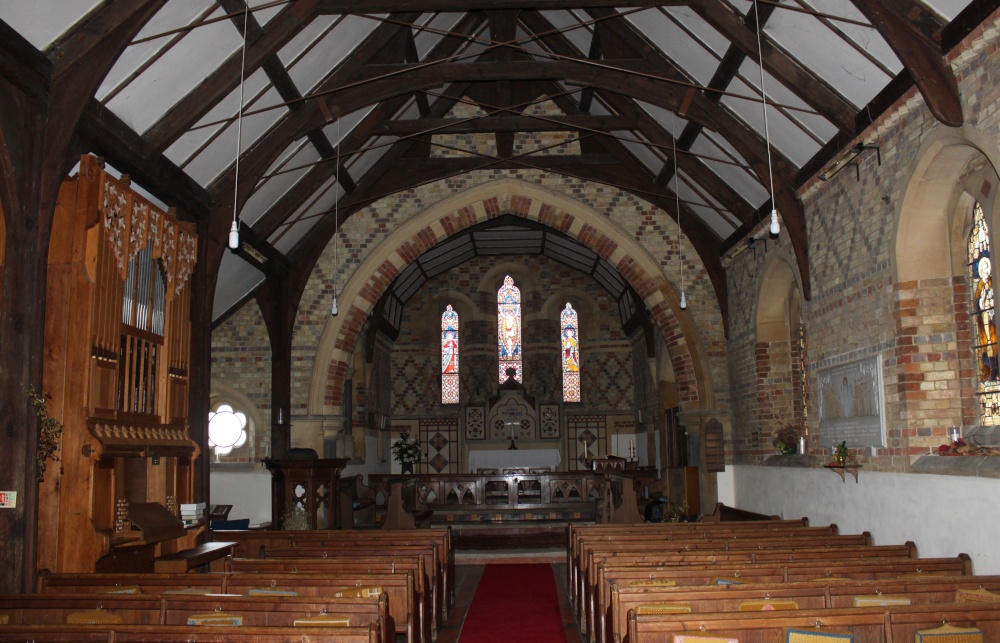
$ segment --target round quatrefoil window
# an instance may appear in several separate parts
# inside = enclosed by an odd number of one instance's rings
[[[215,449],[216,456],[227,455],[235,448],[239,448],[245,444],[248,436],[246,428],[247,424],[246,414],[234,410],[231,406],[224,404],[218,407],[216,411],[209,414],[209,446]]]

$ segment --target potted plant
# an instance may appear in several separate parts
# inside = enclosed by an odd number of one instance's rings
[[[396,462],[400,463],[402,473],[407,474],[413,474],[413,465],[421,461],[422,455],[420,448],[419,441],[415,439],[411,439],[409,432],[405,431],[400,434],[400,438],[394,442],[391,446],[393,457]]]
[[[803,435],[802,427],[798,425],[788,424],[777,430],[773,440],[773,445],[783,454],[796,454],[799,442],[799,438]]]

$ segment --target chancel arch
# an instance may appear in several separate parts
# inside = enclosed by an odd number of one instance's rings
[[[341,301],[352,303],[342,306],[339,316],[329,318],[319,341],[310,382],[309,415],[317,416],[338,414],[342,405],[344,374],[365,323],[375,304],[402,270],[423,253],[459,231],[505,212],[550,226],[581,242],[606,260],[624,276],[642,299],[666,341],[676,376],[680,402],[692,408],[713,408],[714,399],[711,374],[697,330],[689,317],[681,314],[678,290],[663,274],[656,260],[642,247],[600,213],[580,202],[553,191],[515,179],[492,181],[444,199],[401,225],[372,253],[365,258],[343,287]]]

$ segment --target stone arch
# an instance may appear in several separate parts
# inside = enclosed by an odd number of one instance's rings
[[[955,272],[954,255],[956,250],[964,245],[964,236],[967,230],[959,205],[966,190],[961,181],[970,161],[978,154],[984,156],[996,173],[998,153],[986,139],[970,128],[941,128],[929,134],[917,155],[909,176],[904,179],[906,185],[899,207],[892,249],[893,273],[896,283],[900,283],[953,276]],[[992,235],[991,243],[996,247],[997,208],[987,207]],[[998,190],[994,190],[991,200],[995,201]]]
[[[788,253],[778,252],[771,255],[764,265],[758,284],[755,323],[754,373],[757,382],[755,403],[757,418],[763,426],[777,421],[778,425],[787,424],[801,424],[805,417],[805,398],[804,373],[801,366],[802,345],[798,342],[802,292],[793,258]]]
[[[893,415],[907,418],[888,430],[889,446],[922,447],[940,442],[948,425],[979,425],[978,382],[969,337],[972,331],[965,285],[966,248],[972,204],[977,198],[982,203],[990,227],[992,248],[997,248],[997,169],[1000,156],[994,142],[970,126],[959,128],[940,127],[926,136],[904,181],[891,252],[892,268],[896,291],[893,313],[898,338],[893,358],[899,367],[888,371],[887,383],[894,377],[899,396]],[[928,405],[920,393],[928,373],[936,370],[957,373],[940,393],[954,402],[946,407]],[[936,314],[940,319],[943,311],[950,311],[944,321],[945,332],[927,335],[923,321]],[[929,365],[920,361],[925,353],[935,354],[935,362]],[[930,338],[941,338],[941,345],[933,345]],[[993,276],[995,281],[998,269],[994,263]],[[992,188],[983,193],[987,181]]]
[[[797,272],[794,265],[787,256],[775,254],[770,257],[764,268],[760,282],[756,307],[756,325],[757,341],[773,341],[779,339],[787,339],[791,330],[790,321],[798,316],[801,289],[797,280]]]
[[[691,409],[711,409],[715,404],[710,366],[700,341],[698,330],[689,316],[680,313],[678,289],[663,275],[658,263],[644,248],[613,222],[592,208],[559,192],[519,180],[504,178],[485,183],[441,200],[401,225],[383,241],[379,249],[365,259],[343,287],[341,300],[352,304],[343,307],[339,316],[328,319],[317,348],[309,394],[309,411],[314,417],[338,411],[343,403],[343,385],[359,335],[376,303],[404,268],[426,251],[463,229],[507,213],[533,220],[558,230],[581,242],[616,268],[643,300],[668,346],[681,402]]]

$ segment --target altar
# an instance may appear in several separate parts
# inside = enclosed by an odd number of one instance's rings
[[[554,448],[542,449],[505,449],[486,449],[470,450],[468,457],[468,467],[470,472],[474,473],[483,469],[501,472],[505,469],[517,468],[522,469],[546,469],[552,471],[557,470],[561,462],[561,454],[559,450]]]

